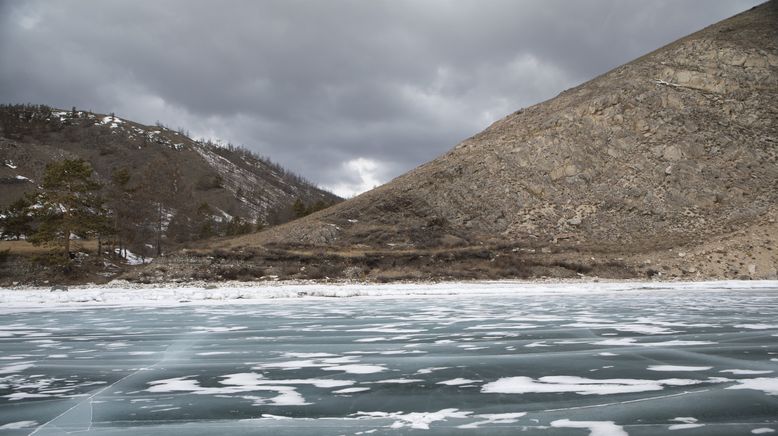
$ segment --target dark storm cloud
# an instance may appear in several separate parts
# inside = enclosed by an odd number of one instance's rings
[[[243,144],[344,195],[372,187],[442,153],[509,112],[537,102],[673,40],[758,3],[752,0],[726,1],[697,0],[628,2],[617,0],[562,1],[467,0],[385,1],[129,1],[121,2],[0,0],[0,101],[30,102],[111,112],[149,124],[158,120],[174,127],[184,127],[194,134]]]

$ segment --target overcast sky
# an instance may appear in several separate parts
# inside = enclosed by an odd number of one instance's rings
[[[184,127],[194,136],[219,139],[248,147],[340,195],[349,196],[371,188],[436,157],[508,113],[543,100],[687,34],[761,2],[749,0],[568,0],[412,0],[202,1],[184,0],[70,1],[0,0],[0,103],[45,103],[62,108],[75,106],[151,124],[158,120],[173,128]]]

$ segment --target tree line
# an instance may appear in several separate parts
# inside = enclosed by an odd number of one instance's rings
[[[98,253],[127,258],[129,251],[141,257],[151,257],[163,254],[163,243],[173,243],[218,236],[245,234],[262,228],[241,217],[217,219],[217,211],[205,202],[193,206],[188,210],[173,210],[166,207],[177,193],[177,169],[173,169],[173,183],[160,177],[160,172],[149,169],[135,184],[128,169],[120,168],[113,171],[110,182],[105,185],[96,180],[91,165],[83,159],[68,159],[46,165],[40,190],[17,199],[0,214],[0,227],[3,239],[25,239],[34,244],[50,246],[62,262],[68,265],[74,255],[70,244],[73,239],[90,239],[98,242]]]

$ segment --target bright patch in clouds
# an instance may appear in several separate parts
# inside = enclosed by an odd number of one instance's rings
[[[349,176],[350,180],[323,187],[339,196],[345,198],[349,198],[374,188],[386,182],[382,175],[384,171],[381,164],[371,159],[361,157],[344,162],[341,166],[343,171]]]

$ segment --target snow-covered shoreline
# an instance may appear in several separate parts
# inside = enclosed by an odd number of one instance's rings
[[[106,285],[88,285],[71,287],[66,291],[49,288],[0,288],[0,308],[65,308],[77,305],[104,306],[133,306],[195,304],[257,304],[279,299],[366,297],[383,298],[418,297],[566,294],[621,292],[704,291],[773,290],[778,294],[778,280],[766,281],[649,282],[634,281],[620,282],[561,282],[555,283],[539,282],[499,281],[424,283],[394,283],[390,284],[342,283],[335,284],[274,282],[266,283],[234,282],[182,284],[173,283],[145,285],[122,282],[113,282]]]

